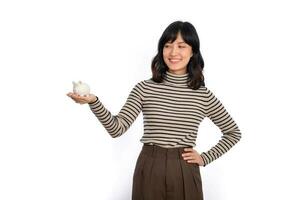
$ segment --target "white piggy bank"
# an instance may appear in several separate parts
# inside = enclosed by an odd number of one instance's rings
[[[82,82],[82,81],[77,82],[77,83],[73,81],[72,84],[73,82],[73,92],[81,96],[88,95],[90,94],[90,88],[87,84]]]

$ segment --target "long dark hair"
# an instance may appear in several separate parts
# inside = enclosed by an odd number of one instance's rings
[[[205,86],[203,73],[202,73],[204,66],[204,62],[202,56],[200,52],[200,43],[198,35],[196,30],[194,26],[189,22],[175,21],[168,26],[164,31],[159,41],[158,46],[158,52],[155,56],[152,61],[151,67],[152,73],[152,80],[156,82],[161,83],[164,75],[168,69],[168,67],[165,63],[163,57],[163,50],[165,43],[171,41],[172,43],[176,40],[178,33],[180,33],[184,41],[192,47],[193,55],[190,59],[187,67],[187,71],[189,78],[188,87],[195,90],[201,86]]]

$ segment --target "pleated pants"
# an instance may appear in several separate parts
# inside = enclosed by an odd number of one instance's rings
[[[200,167],[195,163],[189,163],[185,160],[183,160],[182,153],[186,153],[183,149],[187,147],[171,148],[164,148],[154,145],[150,145],[144,144],[140,153],[137,159],[133,177],[132,194],[132,200],[203,200],[202,182],[200,172]]]

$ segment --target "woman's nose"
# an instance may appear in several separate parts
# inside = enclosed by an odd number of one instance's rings
[[[174,46],[171,50],[170,54],[172,55],[176,55],[178,52],[177,53],[177,48],[175,47]]]

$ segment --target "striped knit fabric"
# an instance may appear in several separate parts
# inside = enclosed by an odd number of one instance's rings
[[[205,166],[218,158],[226,152],[241,139],[241,133],[237,125],[220,101],[207,87],[203,86],[196,90],[191,89],[187,87],[188,74],[179,75],[173,74],[167,71],[165,75],[163,83],[156,83],[150,79],[141,81],[136,84],[131,91],[125,104],[117,115],[112,115],[110,111],[105,108],[98,98],[95,102],[89,103],[89,107],[108,132],[113,138],[118,137],[128,130],[139,114],[142,110],[144,122],[144,133],[140,141],[144,143],[152,144],[167,148],[196,146],[196,140],[199,125],[206,116],[222,131],[222,136],[218,143],[209,150],[201,153]]]

